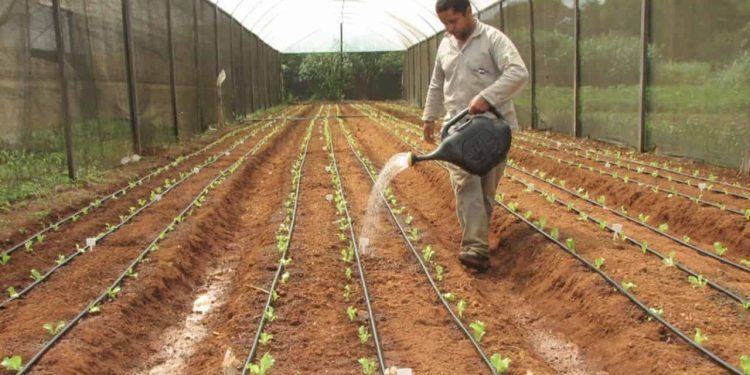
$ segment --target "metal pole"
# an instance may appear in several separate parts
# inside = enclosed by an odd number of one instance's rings
[[[536,82],[535,59],[535,36],[534,15],[533,0],[528,0],[529,6],[530,52],[530,74],[531,96],[531,103],[532,129],[538,128],[538,124],[536,98]]]
[[[233,96],[232,100],[233,108],[233,116],[236,117],[238,111],[237,108],[237,102],[238,94],[237,96],[236,75],[236,69],[234,55],[234,43],[233,38],[234,20],[230,15],[230,29],[229,27],[230,35],[229,41],[230,45],[230,62],[232,82],[232,88]]]
[[[340,25],[340,55],[339,59],[340,61],[339,70],[340,86],[342,97],[343,99],[344,83],[344,75],[343,68],[344,64],[343,47],[343,22],[341,22]]]
[[[247,116],[247,88],[246,90],[247,82],[247,75],[244,46],[244,33],[245,27],[238,23],[240,26],[240,51],[242,76],[243,77],[242,82],[241,94],[242,100],[242,110],[243,118]]]
[[[60,5],[60,0],[53,0],[53,19],[56,38],[57,56],[58,70],[60,83],[61,103],[61,112],[63,119],[64,132],[66,148],[66,154],[69,180],[77,180],[74,156],[74,150],[72,130],[72,121],[70,112],[69,103],[67,79],[65,71],[65,63],[64,59],[65,49],[62,26],[62,19]]]
[[[198,125],[201,132],[206,130],[204,127],[202,104],[202,91],[200,71],[199,53],[200,47],[199,49],[200,36],[198,24],[198,11],[197,2],[201,0],[193,0],[193,11],[194,19],[193,25],[194,47],[195,84],[197,89],[196,104],[198,120]]]
[[[220,62],[219,39],[219,23],[218,19],[219,15],[218,0],[217,3],[213,4],[215,8],[214,16],[215,48],[215,78],[218,77],[220,70],[219,65],[220,67]]]
[[[128,86],[130,105],[130,111],[134,143],[134,150],[139,156],[142,152],[141,127],[139,114],[137,93],[134,48],[132,34],[132,30],[130,8],[130,0],[122,0],[123,21],[126,52],[126,63],[128,78]]]
[[[573,126],[574,124],[573,134],[576,138],[581,137],[580,108],[580,19],[579,0],[574,0],[574,51],[573,62],[574,66],[573,77],[573,104],[574,108],[573,115]]]
[[[639,116],[639,122],[637,146],[639,152],[645,152],[645,135],[647,103],[646,102],[646,89],[648,77],[648,45],[650,38],[650,0],[642,0],[641,25],[641,58],[640,81]]]
[[[504,33],[506,32],[505,28],[505,24],[504,5],[504,1],[501,1],[499,5],[500,7],[499,13],[500,15],[500,30]]]
[[[169,49],[170,79],[170,89],[172,109],[173,125],[175,140],[180,141],[177,103],[176,92],[176,78],[174,56],[173,31],[172,19],[171,12],[172,0],[167,0],[166,4],[167,6],[166,12],[167,24],[167,33]]]

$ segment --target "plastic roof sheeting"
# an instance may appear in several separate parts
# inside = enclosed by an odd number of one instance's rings
[[[343,21],[343,46],[345,51],[354,52],[403,50],[435,34],[444,28],[434,12],[435,0],[216,0],[220,8],[230,14],[247,28],[261,38],[273,48],[283,53],[329,52],[339,51],[340,35],[340,25]],[[497,2],[497,0],[472,0],[475,13]]]

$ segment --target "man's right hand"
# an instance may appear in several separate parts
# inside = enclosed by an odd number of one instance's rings
[[[435,123],[434,121],[424,121],[423,124],[423,130],[424,140],[432,144],[436,143],[435,142],[433,135],[434,131]]]

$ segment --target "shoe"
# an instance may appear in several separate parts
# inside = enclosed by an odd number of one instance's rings
[[[485,272],[490,266],[490,262],[488,257],[472,252],[461,252],[459,256],[460,262],[465,266],[476,270],[480,272]]]

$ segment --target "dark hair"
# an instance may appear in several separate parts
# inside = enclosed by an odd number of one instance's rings
[[[471,5],[469,0],[438,0],[436,4],[436,10],[438,13],[447,11],[452,10],[456,12],[465,13],[469,9]]]

